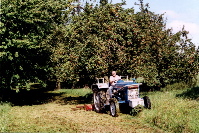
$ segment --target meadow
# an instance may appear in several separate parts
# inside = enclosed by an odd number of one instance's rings
[[[71,133],[76,132],[103,132],[107,133],[112,132],[132,132],[147,133],[156,132],[163,133],[167,132],[176,133],[195,133],[199,132],[199,125],[198,127],[199,119],[199,87],[189,88],[183,88],[183,84],[176,84],[167,89],[162,89],[165,91],[149,92],[142,92],[141,96],[147,95],[150,97],[152,104],[152,110],[145,109],[135,116],[132,116],[128,114],[120,114],[119,117],[111,117],[109,114],[97,113],[93,111],[77,110],[75,111],[71,109],[79,105],[89,104],[92,103],[92,91],[89,89],[64,89],[53,91],[47,91],[38,93],[29,92],[25,98],[22,98],[20,94],[14,101],[6,103],[0,102],[0,132],[67,132]],[[182,89],[178,89],[180,85]],[[31,102],[23,102],[28,100]]]

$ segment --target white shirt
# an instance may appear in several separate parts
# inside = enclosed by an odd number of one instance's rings
[[[114,78],[113,76],[110,76],[110,82],[112,82],[111,86],[115,85],[116,81],[118,81],[120,79],[121,79],[120,76],[116,75]],[[113,81],[113,82],[112,81]]]

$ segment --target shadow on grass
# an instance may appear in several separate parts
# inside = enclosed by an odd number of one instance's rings
[[[45,89],[42,88],[38,89],[33,89],[29,90],[23,89],[18,92],[18,93],[14,90],[0,92],[1,94],[1,98],[0,98],[2,102],[8,102],[12,104],[13,106],[17,106],[32,105],[36,105],[48,103],[56,100],[55,97],[55,96],[59,96],[62,94],[51,93],[47,93],[49,92]]]
[[[5,102],[9,102],[13,106],[37,105],[44,104],[52,102],[54,102],[58,103],[62,105],[70,104],[88,104],[92,102],[92,94],[87,94],[84,96],[78,96],[74,97],[68,96],[68,98],[65,94],[67,93],[62,92],[58,93],[53,91],[50,91],[44,88],[36,88],[28,90],[24,89],[21,89],[18,93],[14,90],[8,90],[4,91],[0,90],[0,101]]]
[[[199,101],[199,87],[194,87],[190,89],[189,89],[186,91],[180,94],[177,94],[176,97],[181,97],[190,99]]]

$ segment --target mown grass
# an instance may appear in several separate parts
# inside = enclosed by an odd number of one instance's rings
[[[10,120],[9,112],[11,108],[11,107],[9,103],[4,103],[0,102],[0,132],[7,132],[8,131],[8,127],[7,126]]]
[[[198,127],[199,119],[199,101],[197,101],[197,97],[199,94],[195,94],[199,88],[195,87],[194,91],[191,89],[184,89],[176,90],[171,88],[171,89],[160,92],[150,92],[146,94],[151,98],[152,106],[152,110],[145,109],[136,116],[131,116],[127,114],[120,114],[120,116],[116,118],[112,117],[107,114],[101,114],[90,111],[81,110],[73,111],[72,108],[74,108],[78,105],[82,105],[87,104],[92,102],[92,91],[89,89],[64,89],[53,91],[45,92],[53,96],[51,102],[36,105],[16,106],[11,107],[10,104],[0,104],[0,110],[1,108],[0,117],[0,132],[140,132],[147,133],[156,132],[187,133],[185,132],[195,133],[199,132],[199,125]]]

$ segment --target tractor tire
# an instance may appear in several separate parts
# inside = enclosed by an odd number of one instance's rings
[[[150,109],[151,109],[151,102],[148,96],[145,96],[143,97],[144,101],[145,108]]]
[[[114,117],[117,117],[119,114],[120,113],[119,104],[116,98],[111,98],[109,102],[110,104],[110,115]]]
[[[93,99],[94,111],[98,113],[102,112],[101,111],[100,102],[100,95],[99,97],[98,92],[94,92],[93,95]]]
[[[93,99],[94,111],[98,113],[99,113],[103,112],[105,103],[104,104],[105,99],[104,101],[105,97],[105,92],[103,91],[97,91],[99,92],[94,92],[93,95]]]

